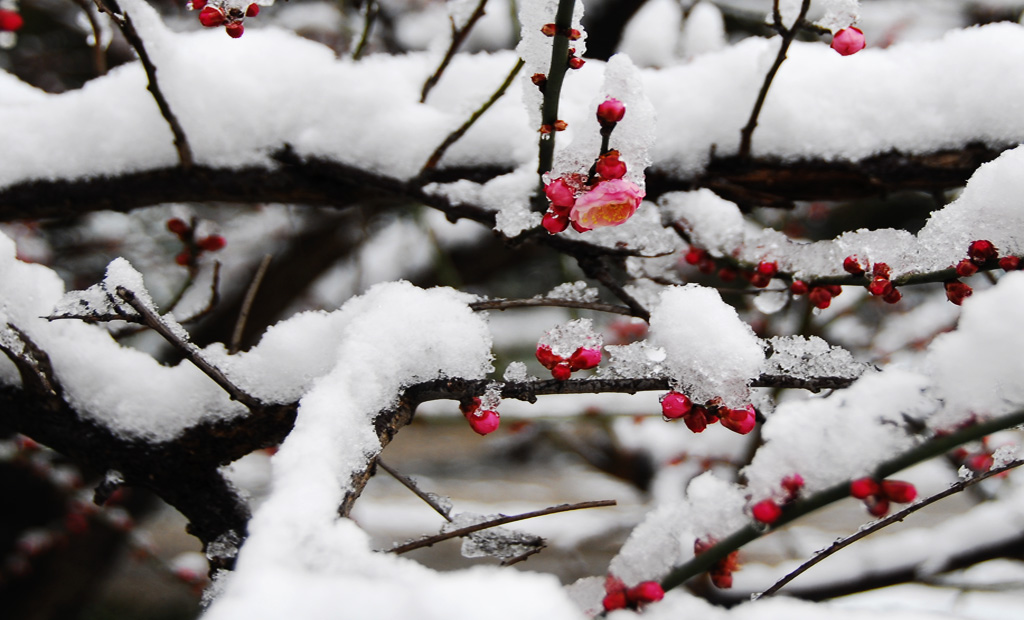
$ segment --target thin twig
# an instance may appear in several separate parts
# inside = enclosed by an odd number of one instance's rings
[[[548,128],[547,132],[541,131],[539,142],[539,160],[538,173],[541,177],[552,169],[555,144],[555,125],[558,119],[560,93],[568,65],[569,33],[572,26],[572,16],[576,0],[559,0],[558,7],[554,21],[556,33],[553,38],[550,68],[545,83],[541,113],[542,128]]]
[[[397,480],[418,497],[449,522],[452,520],[448,511],[441,506],[428,494],[422,491],[413,480],[384,463],[382,460],[378,459],[376,464]]]
[[[90,9],[90,5],[89,0],[73,0],[84,12],[90,25],[93,34],[94,42],[92,46],[94,71],[95,69],[97,76],[101,76],[107,73],[107,65],[105,51],[102,46],[101,39],[101,29],[98,21]]]
[[[624,287],[611,275],[604,262],[598,257],[577,257],[578,263],[586,275],[599,281],[624,303],[630,308],[630,314],[647,322],[650,318],[650,313],[642,304],[626,291]]]
[[[474,25],[484,14],[487,0],[480,0],[465,24],[461,28],[457,28],[452,17],[452,39],[449,47],[444,57],[435,72],[427,79],[422,88],[420,103],[425,103],[430,92],[442,77],[443,73]]]
[[[228,393],[231,398],[245,405],[251,410],[263,409],[263,405],[260,401],[242,390],[231,382],[222,371],[205,359],[194,344],[178,336],[160,316],[139,299],[134,292],[119,285],[116,290],[117,295],[139,314],[143,322],[159,334],[171,344],[180,350],[187,359]]]
[[[379,6],[376,0],[367,0],[363,30],[359,41],[352,55],[353,60],[360,60],[368,43],[370,33],[377,17],[379,12]]]
[[[773,12],[775,19],[775,25],[781,34],[781,44],[774,63],[767,73],[748,121],[741,131],[741,142],[739,150],[739,158],[746,158],[750,155],[752,135],[758,123],[758,118],[770,87],[780,67],[785,60],[789,47],[803,23],[810,6],[810,0],[802,0],[800,11],[794,23],[788,29],[783,25],[779,11],[779,1],[775,0]]]
[[[753,523],[746,525],[720,541],[711,548],[672,570],[661,582],[665,590],[680,586],[688,580],[708,570],[731,553],[752,541],[822,507],[849,497],[849,481],[844,481],[785,507],[779,519],[769,528]],[[1024,410],[1019,410],[1009,415],[978,423],[950,434],[934,438],[906,452],[880,464],[873,472],[873,477],[883,479],[908,467],[943,454],[967,442],[974,441],[998,431],[1024,424]]]
[[[514,79],[525,63],[522,59],[518,59],[515,65],[504,81],[485,103],[473,113],[465,123],[453,132],[436,148],[420,171],[420,178],[428,171],[434,168],[449,148],[463,136],[475,123],[496,101],[502,97],[512,83]]]
[[[600,500],[569,504],[565,504],[517,515],[501,517],[425,538],[392,548],[390,552],[397,554],[405,553],[412,550],[431,546],[442,541],[464,536],[486,529],[532,518],[569,511],[591,508],[613,506],[617,504],[616,500]]]
[[[597,311],[632,316],[634,315],[634,311],[628,307],[596,302],[586,302],[568,299],[548,298],[533,298],[529,299],[493,299],[470,303],[469,307],[475,311],[490,310],[503,310],[524,307],[564,307]]]
[[[193,157],[189,143],[183,129],[160,88],[157,79],[157,69],[150,58],[143,41],[135,28],[128,13],[118,14],[106,6],[102,0],[93,0],[99,10],[108,14],[118,26],[125,38],[135,50],[140,60],[148,79],[148,89],[154,97],[161,113],[174,135],[174,142],[181,167],[186,170],[190,169],[194,164]]]
[[[998,468],[992,469],[982,475],[959,481],[942,491],[875,522],[870,525],[847,537],[836,541],[827,548],[818,552],[809,560],[787,575],[763,592],[753,597],[754,600],[773,595],[797,577],[836,552],[865,537],[896,522],[902,521],[911,514],[940,500],[960,492],[986,479],[1022,465],[1024,465],[1024,460],[1018,459]]]
[[[272,254],[266,254],[261,261],[246,292],[233,332],[229,348],[229,354],[233,354],[239,351],[243,333],[252,307],[257,293],[272,259]]]

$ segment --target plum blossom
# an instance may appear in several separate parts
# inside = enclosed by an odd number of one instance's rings
[[[586,230],[601,227],[621,225],[635,213],[646,193],[635,184],[622,178],[598,182],[594,187],[577,198],[570,214],[570,219],[578,228]]]

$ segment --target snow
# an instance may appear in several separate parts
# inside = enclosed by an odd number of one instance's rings
[[[758,339],[747,323],[740,320],[734,309],[727,305],[714,290],[694,285],[670,287],[661,296],[661,303],[653,309],[650,321],[651,342],[665,349],[667,356],[664,364],[677,389],[687,394],[694,402],[702,403],[720,396],[727,406],[738,407],[749,402],[748,386],[751,380],[759,376],[764,358],[764,352]]]

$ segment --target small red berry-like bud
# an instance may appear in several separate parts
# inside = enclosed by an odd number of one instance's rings
[[[754,273],[750,279],[751,285],[757,288],[766,288],[771,281],[771,277],[764,275],[760,273]]]
[[[989,471],[994,464],[994,459],[991,454],[982,453],[967,456],[963,464],[976,473],[983,473]]]
[[[592,348],[580,347],[572,354],[569,360],[569,365],[572,371],[581,370],[586,370],[594,368],[600,363],[602,356],[600,348]]]
[[[218,234],[214,234],[199,240],[197,244],[200,248],[206,251],[218,251],[222,249],[226,246],[226,241],[224,237]]]
[[[660,584],[654,581],[646,581],[638,584],[627,591],[626,595],[629,601],[639,605],[659,601],[664,598],[664,591]]]
[[[617,99],[613,98],[608,98],[598,106],[597,115],[598,120],[602,127],[610,127],[621,121],[624,116],[625,110],[625,105]]]
[[[745,407],[736,409],[731,409],[723,407],[719,409],[722,425],[739,434],[744,435],[749,433],[754,427],[756,423],[756,414],[753,405],[746,405]]]
[[[625,591],[615,591],[607,594],[602,601],[602,604],[605,611],[611,611],[621,609],[625,609],[627,605],[627,596]]]
[[[869,513],[874,516],[879,518],[884,516],[889,512],[890,504],[889,500],[883,497],[877,496],[872,496],[864,500]]]
[[[627,172],[626,164],[620,160],[620,153],[616,150],[612,150],[602,155],[601,155],[595,165],[596,172],[604,179],[621,179]]]
[[[692,265],[697,265],[703,257],[708,253],[704,250],[695,246],[691,246],[684,258],[685,262]]]
[[[500,425],[500,417],[497,411],[489,410],[483,410],[485,411],[476,412],[469,414],[466,417],[473,431],[481,435],[486,435],[491,433],[498,429]]]
[[[188,3],[187,7],[191,10],[200,10],[206,6],[208,0],[193,0]]]
[[[916,489],[913,484],[904,481],[888,480],[883,480],[881,484],[881,490],[883,495],[890,501],[903,504],[913,502],[917,495]]]
[[[858,257],[855,255],[851,255],[844,259],[843,267],[845,271],[853,275],[860,275],[865,273],[865,269],[860,263]]]
[[[575,203],[576,198],[574,190],[568,184],[564,179],[560,177],[545,185],[545,194],[553,206],[571,208]]]
[[[211,6],[204,6],[198,16],[200,23],[205,27],[216,27],[222,25],[227,20],[224,14],[219,8]]]
[[[542,344],[537,347],[535,354],[538,361],[546,368],[550,370],[554,369],[558,364],[566,361],[561,356],[555,355],[549,345]]]
[[[790,292],[794,295],[798,295],[796,296],[807,294],[809,288],[806,282],[799,280],[794,280],[790,287]]]
[[[700,272],[706,274],[714,273],[716,266],[714,259],[708,254],[704,254],[697,264],[697,267]]]
[[[542,88],[546,83],[548,78],[545,74],[541,73],[536,73],[531,76],[532,83]]]
[[[0,31],[7,32],[14,32],[19,30],[24,26],[24,21],[21,15],[14,11],[4,9],[0,9]]]
[[[592,229],[586,227],[575,220],[570,218],[570,224],[574,230],[580,233],[585,233]]]
[[[795,473],[783,478],[781,485],[783,489],[787,494],[786,501],[793,501],[805,485],[805,481],[799,473]]]
[[[244,24],[240,21],[236,21],[227,24],[225,28],[228,35],[232,38],[238,38],[242,36],[244,32]]]
[[[757,274],[765,276],[769,278],[774,277],[778,272],[778,264],[774,261],[769,262],[767,261],[762,261],[758,263],[756,270]]]
[[[175,258],[176,263],[181,266],[187,266],[191,263],[192,257],[191,252],[186,249],[177,254]]]
[[[1011,271],[1019,269],[1020,265],[1020,259],[1015,256],[1006,256],[999,259],[999,267],[1006,271]]]
[[[254,3],[249,5],[248,6],[245,13],[245,17],[255,17],[259,15],[260,9],[259,5]]]
[[[969,277],[977,273],[978,269],[977,265],[969,259],[962,259],[955,267],[956,272],[959,277]]]
[[[979,265],[981,265],[988,261],[998,257],[998,251],[990,241],[986,240],[976,240],[971,243],[968,249],[968,255],[971,261]]]
[[[718,277],[724,282],[731,282],[735,280],[738,276],[738,271],[731,267],[726,266],[721,268],[718,273]]]
[[[569,379],[572,372],[571,368],[567,362],[561,362],[551,369],[553,378],[559,381],[564,381]]]
[[[826,287],[815,286],[811,288],[808,294],[808,298],[814,306],[820,309],[824,309],[829,307],[833,296]]]
[[[866,46],[865,38],[863,32],[858,28],[852,26],[848,28],[840,30],[833,35],[833,39],[831,45],[832,49],[844,56],[851,55],[860,51]]]
[[[875,277],[881,277],[887,279],[891,276],[891,268],[885,263],[880,262],[874,264],[872,268],[872,275]]]
[[[968,285],[958,280],[951,280],[944,283],[947,299],[956,305],[961,305],[965,299],[973,294],[973,289]]]
[[[700,405],[694,405],[688,413],[683,415],[683,420],[689,430],[695,433],[700,433],[704,431],[709,423],[714,423],[718,418],[713,418],[709,420],[707,409]]]
[[[689,413],[693,406],[691,399],[687,396],[674,390],[661,397],[661,403],[663,416],[668,419],[677,419]]]
[[[888,278],[877,276],[871,282],[868,286],[868,290],[873,296],[883,297],[888,294],[893,290],[893,286],[891,282]]]
[[[188,224],[183,220],[179,218],[171,218],[166,221],[166,226],[168,230],[176,235],[180,238],[182,238],[189,232],[190,228]]]
[[[843,291],[843,286],[836,284],[830,285],[824,285],[824,288],[829,291],[829,292],[833,297],[837,297],[841,295]]]
[[[570,29],[568,35],[568,39],[571,41],[575,41],[580,39],[582,35],[578,29]]]
[[[877,481],[869,477],[851,481],[850,488],[850,493],[852,497],[859,499],[865,499],[871,496],[879,493],[881,488]]]
[[[897,288],[893,287],[893,289],[887,294],[883,296],[883,300],[887,303],[892,304],[898,303],[902,298],[902,294]]]
[[[550,209],[542,218],[542,226],[551,234],[556,234],[564,231],[569,225],[570,221],[567,216],[557,213]]]
[[[579,69],[585,64],[585,60],[576,56],[570,56],[568,60],[568,66],[572,69]]]
[[[752,514],[755,520],[768,525],[773,524],[781,516],[782,510],[780,506],[772,499],[766,499],[752,506]]]
[[[568,127],[567,122],[560,120],[556,120],[553,127],[555,131],[563,131]]]
[[[552,37],[556,35],[557,29],[556,25],[553,23],[547,23],[541,27],[541,32],[546,36]]]

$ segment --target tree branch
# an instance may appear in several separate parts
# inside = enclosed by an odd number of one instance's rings
[[[440,79],[448,65],[476,22],[483,16],[487,0],[480,0],[465,24],[460,28],[456,28],[453,19],[452,24],[452,39],[446,53],[437,69],[425,82],[422,89],[420,103],[425,103],[430,92]],[[511,81],[511,77],[506,82]]]

